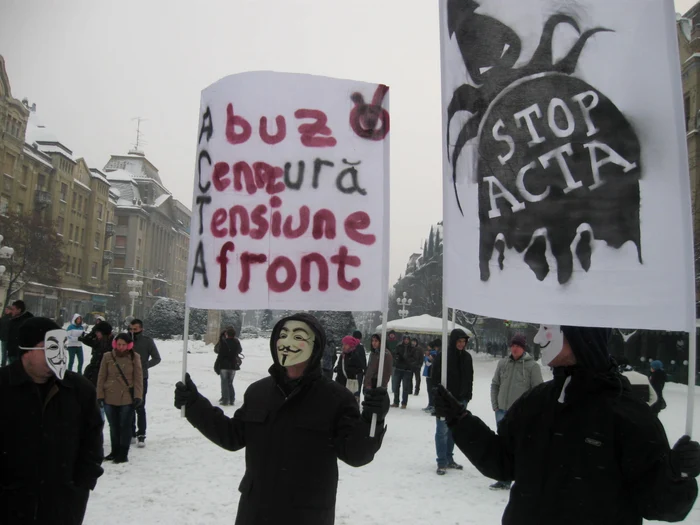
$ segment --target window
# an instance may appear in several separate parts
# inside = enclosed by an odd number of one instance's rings
[[[82,196],[79,196],[78,199],[78,204],[77,208],[79,212],[82,211],[83,204],[83,200]]]
[[[82,246],[83,245],[85,244],[85,231],[84,227],[81,231],[81,236],[80,240]]]
[[[78,241],[79,235],[79,229],[76,225],[75,231],[74,240],[77,244]]]
[[[16,157],[10,154],[11,153],[6,153],[5,155],[3,169],[4,169],[4,173],[8,175],[12,175],[14,168]]]
[[[684,95],[684,110],[686,125],[686,131],[688,131],[690,127],[690,96],[691,95],[688,94]]]
[[[140,268],[140,258],[137,258],[136,261],[136,269],[139,270]]]
[[[28,173],[29,169],[28,166],[24,165],[22,169],[21,182],[22,185],[26,186],[28,182]]]
[[[9,206],[9,201],[7,197],[3,196],[1,197],[0,198],[0,214],[4,214],[6,213]]]
[[[71,269],[71,273],[75,274],[76,264],[76,259],[74,256],[72,259]]]
[[[3,188],[5,192],[11,193],[12,191],[12,180],[7,174],[4,178],[3,184]]]
[[[118,226],[128,226],[129,221],[128,216],[119,216],[118,219]]]
[[[121,248],[125,248],[127,243],[127,239],[126,236],[123,236],[117,235],[115,241],[115,247]]]
[[[60,200],[66,202],[67,196],[68,186],[64,183],[61,184],[60,195]]]
[[[101,237],[99,233],[96,233],[95,236],[95,246],[94,244],[95,249],[99,249],[100,247],[100,237]]]
[[[124,268],[125,266],[125,257],[121,256],[122,257],[114,257],[113,263],[113,267],[116,268]]]
[[[77,196],[76,192],[73,192],[72,195],[72,209],[76,210]]]
[[[57,233],[62,236],[63,236],[64,224],[64,217],[60,216],[57,219]]]
[[[73,238],[73,224],[70,224],[69,227],[69,232],[68,237],[71,241]]]
[[[82,261],[80,258],[78,261],[77,272],[77,274],[80,276],[82,273]]]
[[[142,241],[140,238],[138,240],[137,238],[137,242],[138,250],[140,250],[141,249]]]
[[[144,230],[144,226],[145,222],[143,219],[139,219],[140,226],[140,230],[142,231]]]
[[[97,262],[92,262],[91,267],[91,276],[94,280],[95,279],[97,278],[98,264]]]
[[[16,207],[16,211],[18,215],[23,215],[24,211],[23,205],[22,203],[18,203]]]
[[[98,220],[102,220],[103,212],[103,205],[100,203],[98,203],[97,212],[97,216]]]
[[[38,178],[37,187],[39,189],[44,189],[44,188],[46,181],[46,176],[43,174],[39,174]]]

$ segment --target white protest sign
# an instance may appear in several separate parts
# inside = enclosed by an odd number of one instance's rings
[[[441,30],[444,155],[444,218],[446,301],[449,306],[489,316],[539,323],[677,330],[689,330],[694,293],[688,169],[675,20],[671,2],[660,0],[579,0],[575,2],[540,0],[441,0]]]
[[[308,75],[268,72],[249,72],[225,77],[202,91],[189,260],[187,303],[190,307],[213,309],[259,309],[360,310],[383,309],[387,302],[389,229],[389,103],[388,86]]]

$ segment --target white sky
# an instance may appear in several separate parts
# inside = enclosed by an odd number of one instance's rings
[[[4,57],[14,97],[36,103],[38,117],[79,157],[85,157],[91,167],[102,168],[112,154],[125,154],[135,141],[137,115],[149,119],[142,124],[146,156],[158,167],[164,182],[176,198],[191,207],[194,159],[200,90],[225,75],[248,70],[275,70],[310,73],[384,83],[391,85],[391,182],[391,282],[404,270],[408,255],[419,250],[431,224],[441,220],[441,132],[438,15],[436,0],[225,0],[175,1],[159,0],[0,0],[0,52]],[[676,10],[685,13],[695,0],[675,0]]]

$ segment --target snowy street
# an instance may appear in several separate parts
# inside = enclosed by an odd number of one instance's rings
[[[189,525],[230,524],[234,522],[238,500],[238,485],[244,473],[244,452],[230,453],[212,444],[190,425],[173,406],[173,389],[181,374],[182,341],[156,341],[163,359],[162,363],[151,370],[147,400],[148,434],[146,449],[131,448],[128,463],[116,465],[108,461],[103,464],[105,471],[90,499],[85,520],[86,525],[148,524]],[[420,410],[428,404],[424,382],[419,396],[410,396],[407,410],[392,409],[387,418],[388,429],[382,448],[373,462],[358,470],[339,462],[340,477],[335,522],[340,525],[371,525],[383,523],[464,525],[465,524],[498,524],[509,495],[505,492],[489,490],[490,480],[480,475],[456,448],[455,460],[465,466],[463,471],[450,471],[443,477],[435,475],[434,419]],[[246,359],[235,378],[236,406],[224,409],[231,416],[242,402],[244,391],[249,384],[265,376],[271,363],[268,340],[264,339],[241,340]],[[219,377],[213,372],[214,354],[212,346],[197,340],[189,345],[188,369],[200,392],[216,403],[220,396]],[[489,397],[489,387],[497,361],[481,354],[474,357],[474,399],[468,408],[495,428]],[[669,407],[660,414],[671,445],[682,435],[685,422],[685,386],[669,383],[664,392]],[[700,504],[699,500],[684,523],[700,523]],[[695,414],[695,439],[700,429],[700,395],[696,393]],[[109,451],[109,430],[105,428],[105,448]],[[545,381],[552,376],[546,372]]]

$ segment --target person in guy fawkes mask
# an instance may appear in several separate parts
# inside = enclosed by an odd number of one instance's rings
[[[101,465],[103,457],[102,420],[97,405],[95,388],[87,379],[67,369],[66,332],[50,319],[35,316],[27,320],[18,329],[19,360],[0,370],[0,522],[4,525],[78,525],[82,523],[90,492],[103,472]]]
[[[533,341],[542,347],[542,363],[554,368],[554,378],[525,393],[511,406],[500,423],[497,434],[468,411],[442,386],[438,387],[435,402],[437,415],[446,418],[457,445],[482,474],[496,480],[514,482],[502,520],[503,524],[566,525],[588,524],[605,525],[641,525],[643,519],[674,522],[683,520],[691,510],[697,495],[696,477],[700,474],[700,445],[684,435],[671,450],[663,427],[647,404],[635,398],[626,379],[620,375],[608,353],[609,329],[549,325],[541,327]]]
[[[178,382],[175,391],[176,408],[186,407],[187,420],[211,441],[225,449],[234,451],[246,448],[246,471],[239,487],[241,493],[235,525],[280,524],[329,525],[334,523],[338,476],[337,459],[357,468],[371,462],[381,445],[385,429],[384,420],[389,408],[389,399],[385,388],[373,388],[366,391],[361,414],[352,392],[321,374],[321,357],[326,344],[324,331],[315,317],[304,312],[281,319],[274,327],[270,341],[273,364],[269,370],[269,376],[250,385],[244,395],[243,404],[231,419],[200,394],[187,373],[185,383]],[[375,438],[369,437],[372,414],[377,414],[378,424]]]

